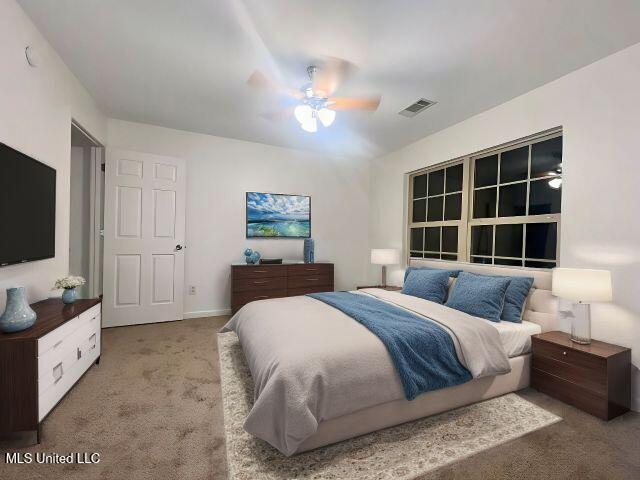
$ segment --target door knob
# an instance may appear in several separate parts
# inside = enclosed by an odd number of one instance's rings
[[[179,244],[175,246],[175,251],[179,251],[183,249],[184,247],[181,245]]]

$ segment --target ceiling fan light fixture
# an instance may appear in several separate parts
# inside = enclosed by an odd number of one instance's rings
[[[558,189],[561,187],[562,183],[562,178],[555,178],[550,180],[549,179],[548,184],[549,186],[554,189]]]
[[[305,131],[310,133],[314,133],[317,132],[317,121],[315,117],[311,117],[311,118],[304,122],[301,122],[301,128]]]
[[[317,113],[318,118],[324,127],[328,127],[334,122],[336,115],[336,111],[326,108],[321,108]]]
[[[308,104],[302,104],[295,107],[294,111],[294,115],[296,119],[300,124],[304,124],[306,122],[310,121],[313,117],[313,110]]]

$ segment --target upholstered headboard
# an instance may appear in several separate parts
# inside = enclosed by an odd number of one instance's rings
[[[456,269],[483,275],[528,276],[534,279],[533,285],[525,304],[524,320],[539,324],[543,332],[558,329],[558,311],[557,298],[551,294],[552,278],[551,269],[537,269],[487,265],[470,263],[434,260],[411,259],[410,265],[417,267],[423,266],[435,268]]]

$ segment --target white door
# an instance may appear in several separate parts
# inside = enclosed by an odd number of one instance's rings
[[[183,301],[186,165],[182,159],[108,148],[106,154],[104,241],[103,323],[106,327],[177,320],[183,318]]]

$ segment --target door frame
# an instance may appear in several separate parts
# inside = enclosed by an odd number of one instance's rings
[[[90,166],[90,175],[89,194],[90,202],[89,206],[90,212],[89,259],[89,273],[87,281],[89,287],[88,293],[92,298],[100,296],[102,293],[98,287],[98,279],[102,277],[103,266],[102,264],[103,260],[99,247],[102,234],[102,229],[100,213],[104,199],[104,193],[101,181],[101,176],[104,172],[103,167],[105,159],[105,146],[100,142],[77,121],[72,118],[71,122],[71,126],[85,136],[94,146],[91,147]]]

